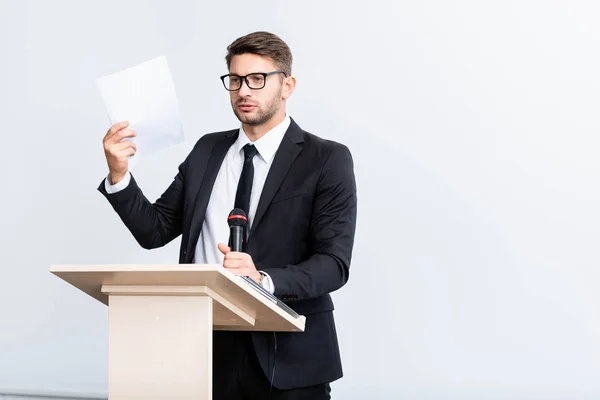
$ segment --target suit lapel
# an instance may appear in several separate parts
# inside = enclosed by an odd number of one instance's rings
[[[304,139],[302,131],[298,125],[292,119],[289,127],[276,153],[265,182],[250,231],[250,237],[260,222],[272,200],[282,183],[293,163],[302,150],[301,144]]]
[[[203,178],[197,194],[194,207],[192,211],[192,218],[190,226],[190,234],[187,248],[188,262],[192,260],[194,255],[194,251],[198,241],[200,232],[205,218],[205,214],[215,181],[226,154],[237,138],[238,130],[230,132],[228,135],[220,139],[214,146],[211,152]]]

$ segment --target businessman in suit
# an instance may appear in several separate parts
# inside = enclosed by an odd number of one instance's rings
[[[229,72],[221,78],[241,127],[237,129],[203,135],[181,165],[173,181],[163,194],[153,203],[146,198],[128,169],[127,157],[135,153],[135,144],[127,139],[136,136],[126,121],[113,125],[106,134],[103,141],[109,172],[98,188],[142,247],[149,249],[161,247],[182,234],[179,263],[219,263],[235,274],[249,276],[306,318],[305,333],[241,332],[214,332],[213,399],[312,399],[330,399],[330,383],[343,375],[333,314],[334,307],[330,294],[344,285],[348,279],[356,224],[357,202],[352,156],[347,147],[304,131],[286,112],[286,103],[294,91],[296,81],[292,74],[292,55],[288,46],[276,35],[266,32],[255,32],[236,39],[227,49],[226,62]],[[245,252],[233,252],[227,245],[229,234],[227,216],[234,207],[243,209],[247,215],[249,228]]]

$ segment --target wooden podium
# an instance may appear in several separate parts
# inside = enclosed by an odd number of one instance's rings
[[[212,330],[275,331],[300,332],[304,330],[305,319],[266,295],[242,278],[234,275],[219,265],[191,264],[170,265],[52,265],[49,271],[108,306],[109,314],[108,339],[108,391],[110,400],[130,399],[212,399]]]

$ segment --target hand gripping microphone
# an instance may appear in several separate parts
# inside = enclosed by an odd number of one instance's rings
[[[246,243],[245,238],[246,234],[247,218],[245,213],[242,209],[236,208],[229,213],[228,219],[228,224],[230,228],[229,246],[231,249],[231,251],[238,252],[244,252],[246,248]]]

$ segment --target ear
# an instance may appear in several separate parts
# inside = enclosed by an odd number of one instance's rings
[[[283,83],[282,98],[284,100],[286,100],[292,96],[294,90],[296,85],[296,81],[295,77],[291,76],[287,78],[286,77]]]

